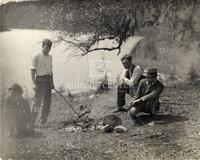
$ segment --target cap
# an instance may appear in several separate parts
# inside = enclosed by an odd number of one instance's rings
[[[10,90],[17,92],[23,92],[23,90],[21,86],[19,85],[21,84],[15,83],[7,90],[11,91]]]

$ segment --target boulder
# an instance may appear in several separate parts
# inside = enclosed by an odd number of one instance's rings
[[[114,129],[116,133],[122,133],[127,132],[127,128],[121,125],[118,126],[114,128]]]
[[[111,115],[107,115],[103,117],[103,124],[104,126],[108,125],[114,128],[115,127],[121,125],[122,125],[122,119],[116,115],[114,114],[109,114]]]

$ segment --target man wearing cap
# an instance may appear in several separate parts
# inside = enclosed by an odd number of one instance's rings
[[[136,97],[134,101],[130,103],[129,110],[130,115],[134,123],[134,124],[138,124],[138,120],[137,117],[136,117],[139,112],[143,112],[153,114],[157,111],[159,110],[160,105],[159,101],[159,97],[162,92],[164,88],[164,85],[158,80],[157,79],[157,68],[150,68],[148,69],[147,70],[146,79],[144,79],[140,81],[136,95]]]
[[[31,123],[31,117],[30,108],[27,100],[22,96],[23,92],[22,88],[21,87],[18,83],[14,83],[8,90],[12,93],[6,98],[5,105],[5,115],[6,121],[8,125],[9,135],[15,135],[13,134],[21,135],[21,134],[29,132],[30,127]]]
[[[53,77],[52,66],[52,55],[49,54],[52,44],[52,41],[48,39],[44,39],[42,43],[42,52],[33,57],[32,65],[31,70],[31,75],[34,87],[35,93],[34,99],[34,103],[31,110],[33,116],[35,121],[40,110],[40,105],[41,107],[41,115],[40,120],[41,124],[45,124],[47,121],[48,116],[50,111],[51,99],[51,89],[54,89]]]
[[[139,81],[144,78],[143,73],[144,72],[142,68],[141,67],[136,65],[132,63],[132,56],[131,54],[127,54],[123,56],[122,55],[121,61],[124,68],[124,70],[120,78],[120,82],[117,89],[117,110],[113,111],[115,112],[126,111],[123,107],[124,106],[126,102],[125,101],[125,97],[126,93],[130,94],[132,96],[136,93]]]

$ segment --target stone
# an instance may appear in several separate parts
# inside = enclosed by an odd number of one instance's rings
[[[116,133],[122,133],[127,132],[127,128],[121,125],[118,126],[114,128],[114,129]]]
[[[114,131],[114,128],[109,125],[106,125],[101,128],[101,129],[103,133],[110,133]]]
[[[103,123],[104,127],[106,125],[108,125],[114,128],[115,127],[121,125],[122,125],[122,119],[116,115],[114,114],[109,114],[111,115],[107,115],[103,117]]]
[[[89,99],[93,99],[95,96],[96,95],[91,95],[90,94]]]
[[[76,128],[72,126],[70,127],[65,128],[65,131],[70,132],[74,132],[80,130],[80,128]]]
[[[154,123],[153,121],[147,124],[149,126],[154,126],[155,125],[155,121]]]

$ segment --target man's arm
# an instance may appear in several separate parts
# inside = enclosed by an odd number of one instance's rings
[[[35,86],[36,83],[36,70],[31,69],[31,75],[32,81]]]
[[[131,79],[129,79],[125,77],[123,77],[124,82],[128,85],[132,87],[135,87],[133,86],[137,85],[139,79],[142,75],[144,71],[140,68],[139,67],[135,69],[131,77],[129,78]]]
[[[53,77],[53,72],[52,70],[51,81],[51,89],[55,89]],[[53,62],[52,55],[50,55],[51,57],[51,68],[53,68]]]
[[[135,99],[135,100],[140,98],[142,93],[142,90],[144,86],[144,81],[142,79],[139,83],[136,94]]]
[[[143,102],[150,100],[155,98],[161,94],[164,88],[163,87],[159,87],[157,88],[153,91],[146,95],[140,98]]]
[[[135,99],[132,100],[129,106],[129,110],[135,103],[137,103],[142,101],[140,98],[142,94],[142,90],[144,86],[144,82],[146,81],[141,80],[139,83],[139,85],[137,90]]]
[[[36,74],[38,62],[37,56],[35,56],[32,61],[31,71],[31,75],[32,81],[35,86],[36,83]]]

